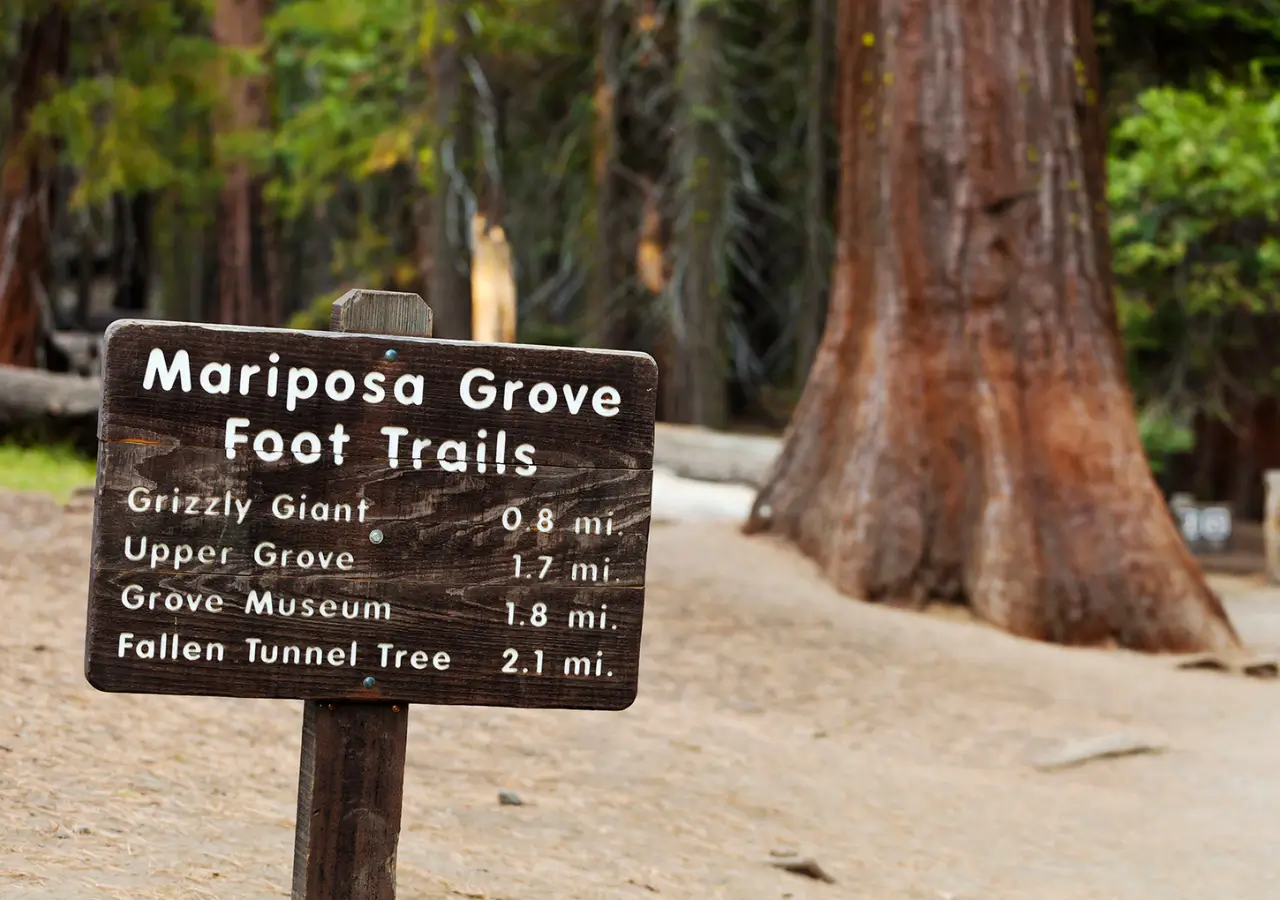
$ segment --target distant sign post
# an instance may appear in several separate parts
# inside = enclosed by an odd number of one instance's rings
[[[1188,546],[1193,552],[1202,554],[1226,552],[1230,550],[1233,527],[1233,518],[1231,508],[1223,504],[1198,504],[1191,500],[1180,497],[1170,504],[1180,531]]]
[[[306,332],[147,321],[118,321],[106,333],[85,676],[101,691],[305,700],[293,897],[392,898],[408,703],[621,710],[636,698],[650,508],[656,366],[646,354],[430,340],[430,311],[417,295],[352,291],[334,304],[334,332]]]

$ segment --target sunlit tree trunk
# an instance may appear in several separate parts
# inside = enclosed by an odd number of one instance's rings
[[[680,5],[678,89],[681,109],[674,150],[681,179],[673,244],[678,255],[672,285],[671,334],[675,358],[664,393],[665,419],[722,429],[728,421],[727,356],[724,338],[726,293],[722,279],[725,201],[727,178],[724,140],[719,130],[724,114],[723,84],[717,56],[720,50],[719,4],[711,0],[690,0]]]
[[[49,259],[48,208],[53,151],[46,141],[35,139],[30,130],[30,117],[53,83],[65,75],[68,59],[69,17],[62,3],[50,3],[42,14],[23,23],[18,40],[19,56],[11,85],[9,125],[0,154],[0,364],[32,367],[37,363],[43,328],[39,294]]]
[[[472,253],[470,263],[472,321],[472,340],[511,343],[517,340],[517,288],[514,276],[511,250],[503,228],[499,225],[491,225],[482,214],[476,214],[470,224]]]
[[[811,374],[769,482],[761,491],[746,530],[771,531],[796,541],[843,591],[866,599],[919,604],[934,599],[968,603],[980,617],[1019,636],[1074,644],[1112,644],[1152,651],[1224,650],[1239,644],[1225,613],[1181,539],[1150,473],[1138,436],[1110,285],[1103,133],[1089,4],[1083,0],[993,0],[979,6],[954,0],[841,0],[839,14],[841,173],[837,250],[829,319]]]
[[[218,296],[217,319],[223,323],[243,325],[282,325],[284,314],[280,288],[279,237],[275,217],[263,199],[263,179],[254,173],[246,161],[234,159],[223,164],[224,181],[218,201]],[[217,124],[220,138],[245,130],[269,127],[271,119],[268,81],[264,76],[228,78],[225,88],[226,107]],[[216,0],[213,23],[214,37],[221,46],[240,50],[253,48],[261,45],[268,0]]]

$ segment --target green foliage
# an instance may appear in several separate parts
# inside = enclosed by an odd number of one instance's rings
[[[1176,370],[1182,384],[1201,391],[1222,377],[1230,355],[1255,349],[1249,330],[1227,325],[1280,309],[1280,97],[1258,64],[1247,83],[1233,83],[1211,74],[1200,91],[1161,87],[1140,93],[1131,114],[1114,128],[1109,170],[1114,266],[1120,319],[1141,391],[1153,388],[1169,370]],[[1273,391],[1277,385],[1270,377],[1249,383],[1250,389]]]
[[[198,31],[207,3],[178,0],[118,0],[109,3],[73,5],[73,33],[92,36],[73,43],[72,80],[36,111],[32,124],[34,134],[58,137],[65,162],[76,168],[78,178],[71,202],[77,208],[101,203],[116,193],[128,194],[172,188],[194,199],[205,195],[216,183],[205,138],[205,121],[219,99],[214,69],[219,50],[210,38]]]
[[[428,4],[421,0],[370,0],[356,4],[345,0],[302,0],[282,5],[266,26],[274,62],[273,78],[280,98],[281,123],[270,141],[281,170],[269,193],[290,219],[319,208],[344,186],[369,180],[398,166],[409,165],[420,187],[429,187],[430,138],[426,104],[426,78],[422,26]]]
[[[544,322],[520,323],[518,340],[523,343],[542,345],[569,347],[581,346],[582,336],[575,327]]]
[[[1136,14],[1163,20],[1168,26],[1193,34],[1214,25],[1227,24],[1245,31],[1268,34],[1280,41],[1280,11],[1268,0],[1123,0]]]
[[[74,38],[70,80],[35,115],[36,134],[57,137],[65,163],[76,170],[73,204],[98,209],[115,196],[159,192],[158,256],[172,256],[176,293],[199,281],[199,254],[223,166],[244,159],[269,179],[268,197],[293,231],[293,269],[329,269],[321,279],[306,280],[294,326],[325,328],[334,282],[418,289],[421,249],[412,242],[418,205],[437,189],[432,63],[439,5],[429,0],[275,0],[261,47],[232,52],[212,41],[212,0],[67,0]],[[1109,182],[1118,309],[1140,407],[1144,443],[1155,462],[1185,446],[1187,416],[1196,409],[1225,415],[1224,391],[1280,392],[1254,325],[1271,320],[1280,299],[1280,95],[1265,66],[1280,60],[1279,0],[1115,0],[1097,5],[1112,133]],[[470,0],[442,37],[457,42],[466,63],[461,86],[471,110],[452,135],[475,159],[459,159],[451,185],[476,186],[477,171],[500,169],[507,200],[505,214],[522,294],[520,338],[541,343],[575,343],[570,321],[594,247],[592,165],[598,4],[579,0]],[[715,125],[725,142],[732,183],[723,256],[736,378],[761,395],[790,380],[793,311],[802,286],[811,212],[806,196],[805,120],[812,91],[809,5],[761,0],[711,0],[720,24],[715,61],[726,87],[725,110],[693,109],[693,119]],[[650,17],[630,18],[621,50],[621,201],[635,219],[642,177],[657,181],[667,213],[677,204],[669,167],[678,59],[673,0],[657,0]],[[266,74],[274,118],[270,128],[213,136],[229,76]],[[0,65],[15,58],[18,17],[47,9],[51,0],[0,0]],[[618,288],[618,304],[645,324],[662,316],[657,304],[628,285]],[[837,157],[833,126],[824,137],[831,189]],[[502,108],[500,156],[496,150],[494,108]],[[632,253],[634,235],[619,237],[621,255]],[[0,131],[8,115],[0,99]]]
[[[1188,452],[1194,448],[1195,436],[1187,416],[1176,417],[1160,407],[1148,406],[1138,413],[1139,436],[1152,470],[1158,473],[1162,471],[1170,456]]]
[[[0,443],[0,488],[11,490],[47,493],[64,501],[75,489],[93,485],[96,474],[96,462],[62,445],[23,446],[10,443]]]
[[[287,323],[287,328],[303,330],[328,330],[331,319],[331,314],[334,296],[326,293],[314,299],[302,308],[291,315]]]

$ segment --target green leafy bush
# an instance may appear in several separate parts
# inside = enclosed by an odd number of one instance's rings
[[[1127,347],[1142,362],[1162,361],[1181,370],[1182,387],[1201,390],[1222,375],[1228,352],[1249,348],[1250,336],[1241,329],[1214,327],[1223,321],[1275,312],[1280,302],[1280,98],[1257,63],[1247,83],[1230,83],[1215,75],[1208,76],[1203,91],[1158,87],[1139,94],[1133,112],[1114,127],[1109,170],[1109,196],[1118,307]],[[1140,364],[1131,370],[1140,393],[1161,386],[1161,368]],[[1255,389],[1275,390],[1269,374]]]

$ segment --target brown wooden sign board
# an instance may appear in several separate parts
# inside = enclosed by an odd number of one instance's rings
[[[122,320],[105,333],[99,462],[86,645],[86,677],[97,689],[138,693],[622,710],[636,698],[650,510],[656,365],[647,354],[384,336]]]

